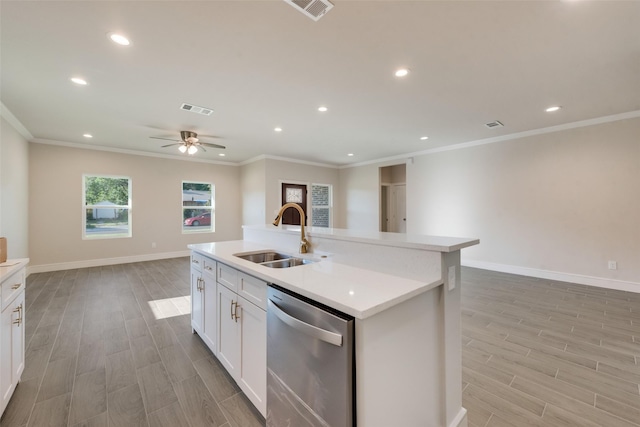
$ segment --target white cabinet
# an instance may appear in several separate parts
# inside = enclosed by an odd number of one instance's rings
[[[198,333],[203,340],[215,354],[216,350],[217,311],[216,304],[216,262],[210,259],[192,252],[191,259],[191,324],[193,331]]]
[[[25,316],[25,267],[28,260],[21,260],[19,264],[7,274],[2,275],[1,291],[0,334],[0,415],[3,413],[19,381],[24,368],[25,334],[24,320]]]
[[[192,327],[200,336],[257,409],[266,417],[266,311],[267,283],[236,269],[194,252],[191,253],[191,283]]]
[[[219,314],[218,343],[218,358],[223,365],[235,380],[248,398],[261,413],[266,417],[266,302],[267,284],[263,281],[239,271],[232,275],[228,266],[218,263],[218,273],[222,272],[224,281],[219,281],[218,288],[218,310]],[[234,281],[229,281],[229,277],[234,277]]]
[[[191,258],[191,323],[192,329],[200,335],[202,335],[204,328],[204,304],[202,281],[202,271],[203,257],[198,254],[192,253]]]

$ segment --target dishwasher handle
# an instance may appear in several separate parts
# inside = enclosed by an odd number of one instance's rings
[[[340,334],[325,330],[302,321],[288,314],[269,298],[268,301],[268,310],[273,313],[282,321],[289,326],[307,335],[333,345],[341,347],[343,342],[343,336]]]

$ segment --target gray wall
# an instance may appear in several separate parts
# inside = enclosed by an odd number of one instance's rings
[[[565,274],[565,279],[592,284],[589,278],[640,283],[640,160],[640,119],[635,118],[459,149],[416,156],[413,163],[407,162],[407,231],[411,233],[481,238],[480,245],[463,250],[463,262],[486,268],[517,272],[545,277],[544,272],[559,272]],[[380,163],[341,169],[340,180],[343,223],[346,228],[377,230],[379,222],[379,167],[388,164]],[[606,263],[610,260],[618,261],[618,270],[609,270]]]
[[[28,221],[30,213],[28,202],[29,186],[29,144],[4,117],[0,117],[0,237],[7,237],[8,258],[25,258],[29,256],[29,225]]]
[[[91,150],[31,143],[29,171],[30,169],[29,209],[32,213],[29,224],[31,266],[54,265],[72,266],[81,261],[142,256],[158,256],[188,251],[187,244],[214,241],[241,239],[241,206],[240,167]],[[132,181],[132,224],[133,236],[129,238],[82,240],[82,174],[118,175],[130,177]],[[182,234],[181,185],[183,180],[214,183],[215,187],[215,203],[216,225],[214,233]],[[151,247],[152,242],[156,242],[156,248]]]

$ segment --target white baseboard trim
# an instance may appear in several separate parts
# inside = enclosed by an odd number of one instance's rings
[[[467,417],[467,411],[463,406],[454,419],[449,423],[449,427],[466,427],[468,426]]]
[[[462,259],[461,265],[469,267],[521,275],[539,278],[568,282],[609,289],[627,291],[636,293],[640,293],[640,283],[582,275],[571,273],[543,270],[526,267],[517,266],[473,260],[466,260]]]
[[[168,252],[162,253],[131,256],[111,258],[96,259],[52,264],[33,265],[27,267],[27,274],[48,272],[84,268],[102,266],[140,262],[158,260],[172,258],[184,257],[190,255],[190,251],[186,251]]]

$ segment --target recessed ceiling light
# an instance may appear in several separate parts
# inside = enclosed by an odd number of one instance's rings
[[[77,77],[74,77],[70,79],[72,82],[78,85],[86,85],[88,84],[87,81],[81,78]]]
[[[422,136],[421,138],[420,136],[420,140],[426,140],[430,137],[426,136]]]
[[[93,136],[93,135],[86,133],[82,135],[84,136],[82,137],[88,138],[92,138]]]
[[[409,71],[409,70],[405,68],[402,68],[395,71],[395,76],[398,77],[404,77],[408,75]]]
[[[114,42],[120,45],[124,46],[128,46],[130,45],[130,41],[124,36],[120,34],[113,33],[109,33],[109,38]]]
[[[282,128],[278,127],[277,127],[273,129],[275,130],[273,131],[278,132],[282,132]]]
[[[351,153],[346,154],[350,157],[355,156],[353,155],[355,154]]]
[[[328,107],[322,106],[318,108],[318,111],[323,112],[325,112],[329,109],[327,108]]]
[[[225,153],[219,153],[220,158],[221,157],[224,157],[225,155]]]
[[[563,107],[559,106],[553,106],[549,107],[544,111],[549,112],[555,112],[561,109]]]

